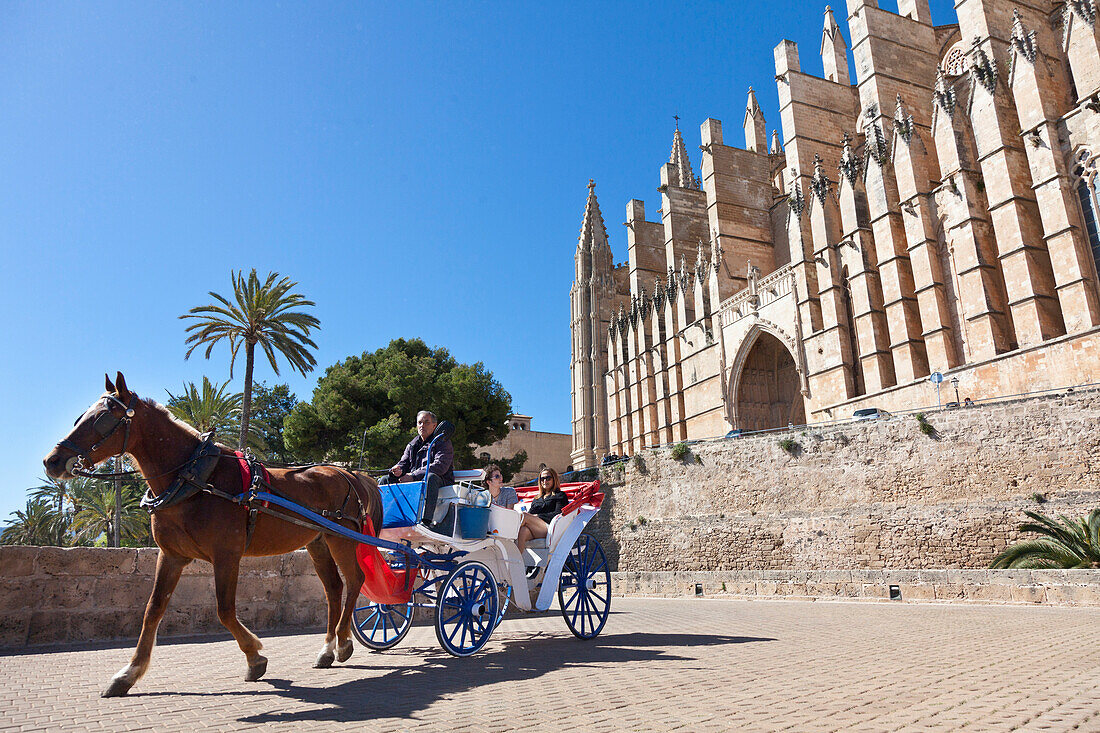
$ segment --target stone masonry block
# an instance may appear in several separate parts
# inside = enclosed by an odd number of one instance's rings
[[[49,575],[74,575],[97,576],[109,574],[128,574],[134,571],[137,550],[126,548],[63,548],[43,547],[38,550],[36,568],[38,574]]]
[[[26,645],[30,618],[30,613],[10,612],[2,606],[0,608],[0,632],[0,648],[20,647]]]
[[[1,546],[0,551],[0,573],[5,577],[28,576],[35,574],[35,564],[39,549],[38,547],[22,546]]]

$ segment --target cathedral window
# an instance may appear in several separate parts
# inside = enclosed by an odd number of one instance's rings
[[[1074,171],[1077,180],[1075,188],[1081,208],[1086,235],[1090,245],[1094,261],[1100,271],[1100,201],[1097,190],[1097,159],[1087,150],[1082,150],[1076,157],[1076,163]]]
[[[966,45],[960,41],[951,47],[945,55],[941,64],[941,68],[947,77],[957,77],[967,73],[969,66],[966,55]]]

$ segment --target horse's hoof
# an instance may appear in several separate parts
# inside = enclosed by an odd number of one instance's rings
[[[334,652],[325,650],[320,654],[314,664],[314,668],[321,669],[330,668],[335,660]]]
[[[354,649],[353,641],[349,638],[345,643],[338,645],[336,652],[336,661],[343,662],[347,661],[352,656]]]
[[[258,656],[256,663],[250,663],[248,673],[245,679],[250,682],[260,680],[266,672],[268,663],[267,657]]]
[[[101,694],[101,698],[108,698],[112,697],[125,696],[132,687],[134,683],[124,678],[114,678],[105,690]]]

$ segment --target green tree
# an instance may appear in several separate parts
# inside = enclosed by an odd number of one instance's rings
[[[494,463],[500,467],[503,480],[507,485],[518,472],[519,472],[527,461],[528,455],[525,451],[521,450],[511,458],[499,458],[495,459],[489,458],[478,458],[478,466],[483,468],[489,464]]]
[[[0,535],[0,544],[9,545],[50,545],[54,543],[58,516],[55,508],[48,499],[29,499],[24,510],[13,511],[11,522]]]
[[[167,407],[172,415],[202,432],[214,431],[215,435],[239,436],[242,394],[227,392],[229,381],[217,386],[204,375],[201,390],[192,382],[185,382],[183,391],[177,396],[166,390],[169,396]],[[263,452],[266,446],[260,435],[264,427],[261,419],[253,419],[249,427],[248,445],[254,449]]]
[[[91,544],[101,537],[106,537],[109,546],[113,533],[115,490],[112,480],[92,478],[70,487],[74,510],[71,527],[74,540],[81,544]],[[144,482],[131,479],[124,479],[121,488],[122,495],[120,533],[123,546],[152,546],[148,513],[139,506],[144,489]]]
[[[269,387],[262,381],[253,386],[253,422],[257,425],[256,432],[266,447],[266,457],[274,461],[284,463],[294,463],[295,459],[287,449],[284,438],[284,421],[299,401],[286,384],[279,384]]]
[[[1100,508],[1091,511],[1086,517],[1072,520],[1062,516],[1056,520],[1036,512],[1028,511],[1023,512],[1034,521],[1020,524],[1020,530],[1041,535],[1039,539],[1022,541],[1009,547],[994,559],[991,568],[1100,568]]]
[[[275,374],[279,374],[276,352],[282,355],[293,370],[305,375],[314,368],[316,361],[309,349],[317,346],[309,337],[310,332],[320,326],[319,319],[303,310],[316,304],[291,290],[298,284],[285,277],[279,279],[278,273],[270,273],[262,284],[254,268],[246,278],[241,272],[231,273],[233,288],[233,302],[214,292],[208,293],[217,303],[195,307],[179,318],[196,320],[185,330],[190,334],[186,340],[190,347],[186,353],[186,359],[200,346],[206,345],[205,356],[208,360],[214,346],[223,341],[227,341],[231,354],[230,377],[241,345],[245,351],[245,374],[238,448],[244,450],[249,428],[256,346],[262,348]]]
[[[29,493],[32,500],[46,500],[52,508],[54,517],[54,522],[51,532],[51,540],[49,544],[57,546],[65,546],[71,520],[69,488],[66,482],[42,477],[40,485],[31,489]]]
[[[427,409],[456,426],[453,442],[456,468],[480,465],[473,455],[476,447],[491,444],[506,435],[505,420],[510,411],[511,397],[481,362],[470,365],[458,363],[445,348],[430,348],[420,339],[397,339],[382,349],[353,356],[328,368],[316,387],[311,402],[299,402],[284,422],[286,446],[301,458],[357,462],[361,441],[365,443],[364,465],[387,468],[395,462],[414,433],[417,411]]]

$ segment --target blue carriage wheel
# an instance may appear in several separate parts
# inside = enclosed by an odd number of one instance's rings
[[[500,596],[499,609],[497,615],[495,626],[499,626],[507,612],[511,602],[512,594],[512,589],[510,585],[499,586]]]
[[[455,568],[442,583],[438,591],[435,628],[440,645],[450,654],[460,657],[470,656],[484,646],[498,622],[498,590],[495,578],[487,566],[477,561],[468,561]]]
[[[405,604],[389,605],[370,602],[365,596],[359,595],[353,614],[352,633],[364,646],[377,651],[385,650],[393,647],[403,639],[412,625],[413,603]]]
[[[582,639],[594,638],[600,633],[609,615],[611,597],[609,568],[605,554],[597,540],[586,534],[580,534],[565,561],[560,578],[558,590],[559,605],[568,627],[575,636]]]

